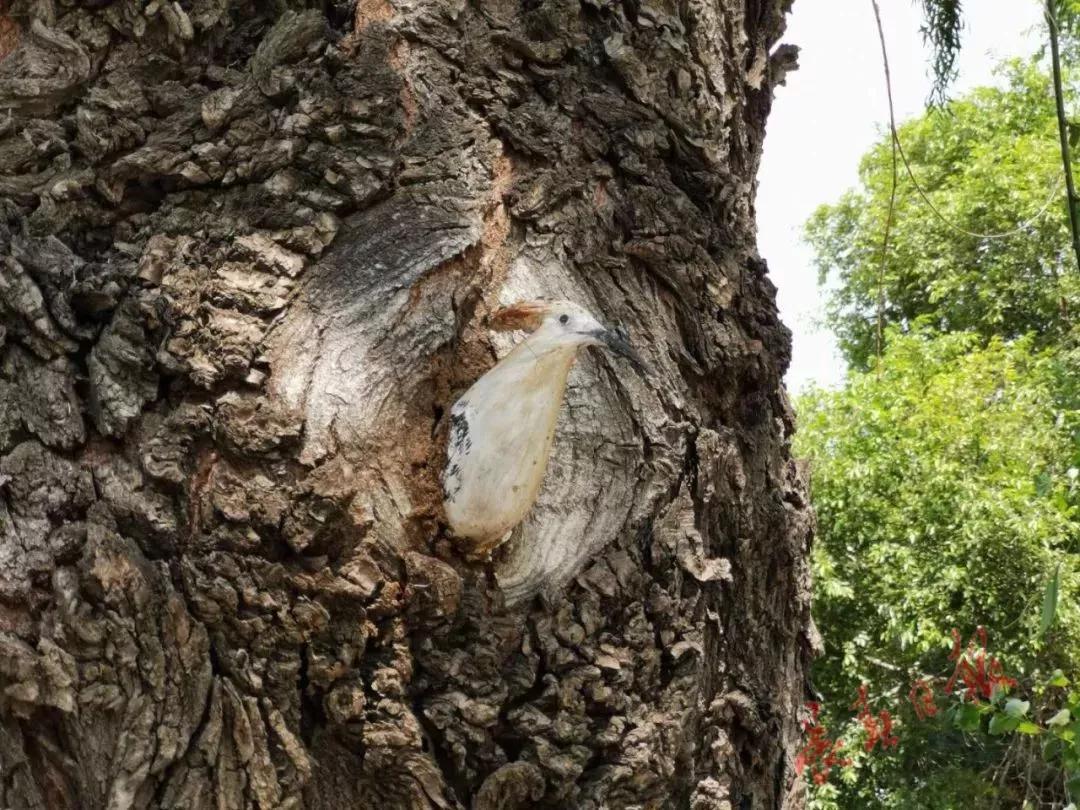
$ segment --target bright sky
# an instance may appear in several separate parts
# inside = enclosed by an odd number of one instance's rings
[[[789,389],[796,393],[812,380],[828,385],[842,381],[844,369],[830,334],[817,324],[824,310],[810,251],[801,238],[803,224],[819,204],[832,201],[857,182],[858,161],[883,130],[888,118],[879,42],[870,0],[796,0],[784,41],[800,45],[799,70],[788,75],[786,87],[778,88],[768,126],[757,203],[760,251],[769,264],[772,281],[777,285],[780,314],[794,334],[793,361],[786,378]],[[1041,17],[1039,0],[979,0],[963,4],[967,22],[960,61],[960,75],[952,93],[993,82],[992,69],[1000,58],[1031,54],[1039,45]],[[880,0],[898,120],[921,113],[929,91],[928,58],[919,32],[921,4],[910,0]]]

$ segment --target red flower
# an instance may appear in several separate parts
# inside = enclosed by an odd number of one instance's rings
[[[961,636],[957,628],[953,628],[951,632],[953,640],[953,647],[948,657],[950,661],[959,659],[962,641],[961,640]]]
[[[820,706],[819,702],[809,701],[805,703],[805,708],[811,712],[811,719],[804,719],[802,722],[803,731],[808,731],[811,727],[817,723],[820,711]]]
[[[894,747],[899,743],[899,738],[892,734],[892,719],[890,713],[886,710],[882,710],[879,715],[882,724],[881,739],[883,748]]]
[[[1003,667],[998,659],[992,658],[990,666],[990,682],[992,687],[1009,688],[1014,688],[1018,685],[1016,679],[1009,677],[1004,674]]]
[[[920,678],[914,682],[908,696],[916,715],[921,721],[936,715],[938,710],[934,700],[933,688],[925,678]]]
[[[867,734],[867,738],[864,744],[865,750],[870,752],[879,742],[883,748],[894,747],[900,740],[892,734],[892,719],[890,714],[886,709],[875,715],[869,710],[868,687],[863,683],[858,690],[858,697],[851,707],[860,709],[857,716]]]
[[[948,659],[957,661],[954,670],[945,687],[945,693],[952,694],[958,680],[963,681],[964,691],[964,699],[976,702],[981,698],[987,700],[991,699],[996,689],[1004,689],[1017,686],[1016,680],[1004,674],[1003,666],[997,658],[989,655],[987,649],[987,634],[985,628],[980,626],[964,650],[960,652],[960,632],[954,628],[952,632],[954,644]]]
[[[803,720],[803,727],[807,734],[807,740],[798,753],[795,762],[796,774],[800,774],[809,769],[813,783],[820,785],[825,783],[834,767],[851,765],[851,759],[838,756],[844,744],[839,740],[829,740],[827,729],[817,723],[821,705],[810,701],[805,707],[811,712],[811,719]]]
[[[868,710],[868,686],[864,683],[857,688],[858,696],[850,708],[859,709],[864,711]]]

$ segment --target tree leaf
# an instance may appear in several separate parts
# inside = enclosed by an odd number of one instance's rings
[[[1069,685],[1070,681],[1064,674],[1061,669],[1055,669],[1047,683],[1048,686],[1055,687],[1065,687]]]
[[[1076,796],[1080,796],[1080,773],[1075,772],[1070,774],[1066,783],[1066,787],[1070,797]]]
[[[954,723],[957,728],[966,732],[975,732],[980,728],[981,715],[977,707],[968,703],[962,703],[957,707],[954,718]]]
[[[1036,494],[1040,497],[1045,497],[1051,493],[1053,480],[1049,473],[1043,471],[1036,475],[1034,481],[1035,482]]]
[[[1030,735],[1037,735],[1042,733],[1043,729],[1035,723],[1027,720],[1023,720],[1018,725],[1016,729],[1019,733]]]
[[[1071,717],[1071,713],[1067,708],[1063,708],[1047,721],[1047,726],[1063,726],[1069,723]]]
[[[989,733],[992,735],[1002,735],[1016,730],[1021,721],[1019,717],[1009,715],[1002,713],[993,715],[989,724]]]
[[[1064,744],[1060,739],[1049,735],[1043,742],[1042,750],[1043,758],[1048,761],[1052,761],[1060,754]]]
[[[1030,707],[1030,702],[1021,700],[1016,698],[1011,698],[1005,703],[1004,710],[1005,714],[1018,719],[1025,717]]]
[[[1053,575],[1047,584],[1044,593],[1041,615],[1040,629],[1040,633],[1045,634],[1053,624],[1056,615],[1060,585],[1060,562],[1056,567]]]

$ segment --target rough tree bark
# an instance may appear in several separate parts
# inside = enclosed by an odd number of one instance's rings
[[[0,19],[0,324],[0,808],[774,808],[800,805],[791,767],[812,641],[806,557],[811,525],[802,478],[789,454],[793,418],[779,380],[790,349],[754,239],[754,181],[773,87],[791,59],[780,46],[785,0],[369,0],[312,4],[234,0],[15,0]],[[540,295],[571,298],[629,329],[651,372],[636,379],[602,356],[584,355],[573,374],[544,491],[530,519],[490,561],[468,562],[440,523],[440,483],[448,405],[508,347],[483,321],[498,304]]]

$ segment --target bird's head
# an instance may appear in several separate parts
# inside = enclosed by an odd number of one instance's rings
[[[554,346],[598,346],[606,348],[628,359],[640,374],[644,369],[643,363],[629,341],[627,331],[621,326],[607,327],[583,307],[573,302],[560,300],[551,301],[535,300],[516,303],[500,309],[491,316],[489,326],[498,331],[523,330],[532,334],[531,340],[539,344]]]

